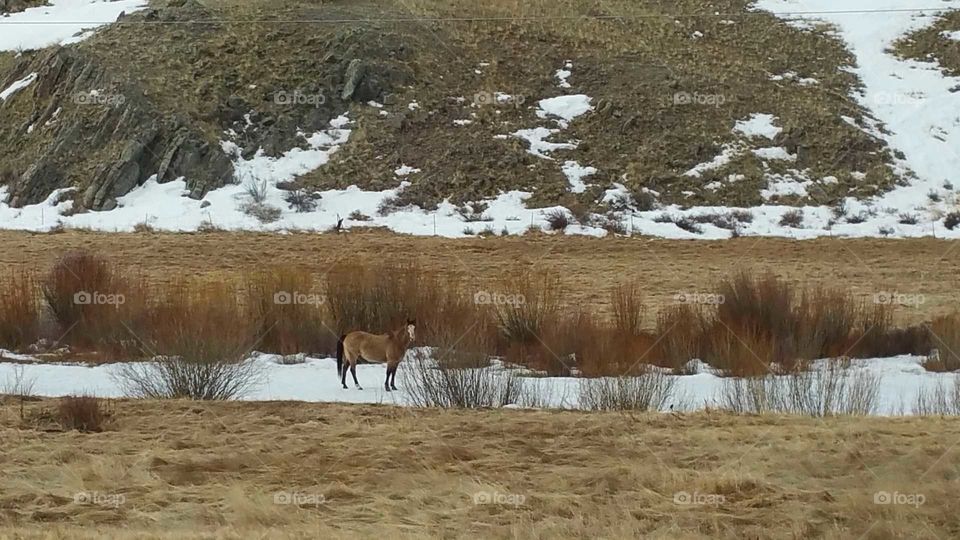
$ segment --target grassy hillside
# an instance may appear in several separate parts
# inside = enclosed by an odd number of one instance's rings
[[[614,1],[597,3],[580,0],[471,2],[435,0],[281,1],[276,2],[155,0],[148,10],[132,14],[75,47],[80,56],[104,72],[160,124],[188,127],[212,149],[224,138],[236,142],[248,158],[261,148],[271,156],[306,142],[297,132],[313,133],[347,110],[356,123],[350,142],[326,166],[299,179],[309,189],[357,186],[377,190],[400,185],[394,170],[403,165],[419,168],[397,202],[431,208],[446,197],[460,204],[516,188],[535,192],[531,205],[556,204],[597,209],[604,190],[622,182],[631,192],[638,208],[661,203],[751,205],[761,203],[768,178],[811,179],[810,198],[772,196],[773,202],[829,204],[841,196],[865,197],[892,187],[895,179],[886,165],[892,159],[883,144],[849,122],[865,124],[863,112],[848,96],[859,82],[845,69],[854,61],[840,42],[821,31],[794,29],[771,15],[750,10],[744,0]],[[527,143],[511,133],[554,123],[536,116],[539,99],[578,93],[590,95],[594,109],[548,140],[555,142],[579,141],[578,148],[553,152],[551,161],[527,153]],[[62,133],[0,131],[7,144],[0,152],[0,166],[19,176],[63,138]],[[747,139],[732,132],[736,123],[758,112],[773,115],[782,131],[774,139]],[[560,166],[568,159],[598,169],[585,193],[572,193]],[[0,111],[9,126],[25,127],[37,107],[23,91]],[[733,147],[741,149],[730,162],[695,177],[683,173]],[[67,184],[83,184],[91,166],[78,158],[64,175]],[[88,158],[103,162],[124,149],[106,144],[89,149]],[[782,147],[794,160],[767,159],[752,151]],[[560,88],[555,73],[570,63],[569,88]],[[64,114],[96,116],[98,108],[84,107]],[[217,183],[204,181],[193,187],[196,196]],[[277,96],[308,96],[298,104]],[[489,103],[498,91],[512,97]]]

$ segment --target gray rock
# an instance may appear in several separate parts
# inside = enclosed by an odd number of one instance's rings
[[[346,70],[344,86],[341,95],[341,99],[346,100],[352,99],[365,74],[365,66],[361,60],[356,58],[351,60]]]

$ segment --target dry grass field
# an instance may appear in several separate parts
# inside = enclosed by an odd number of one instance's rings
[[[907,240],[825,238],[805,241],[771,238],[742,238],[725,241],[706,241],[535,235],[504,238],[454,239],[406,236],[378,230],[358,230],[345,234],[270,234],[218,232],[191,234],[111,234],[77,231],[46,235],[0,230],[0,263],[6,268],[24,268],[46,271],[64,251],[87,249],[158,282],[193,276],[219,277],[274,265],[294,265],[319,274],[331,271],[340,262],[413,262],[429,271],[476,280],[479,287],[522,269],[551,270],[560,273],[565,289],[565,304],[589,306],[601,311],[609,309],[609,291],[613,285],[637,278],[648,303],[653,308],[674,302],[676,293],[708,292],[717,280],[740,268],[772,273],[797,284],[838,286],[862,297],[895,292],[923,300],[916,305],[902,306],[894,313],[901,323],[918,323],[953,311],[960,302],[959,243],[928,238]]]
[[[960,423],[954,418],[839,418],[820,420],[799,417],[738,416],[708,412],[690,415],[592,413],[503,410],[461,411],[297,403],[206,403],[182,401],[117,401],[108,403],[108,430],[100,433],[63,432],[53,422],[58,400],[28,402],[23,422],[16,403],[8,398],[0,410],[0,455],[4,455],[0,485],[0,537],[49,538],[723,538],[956,538],[960,533],[956,512]]]

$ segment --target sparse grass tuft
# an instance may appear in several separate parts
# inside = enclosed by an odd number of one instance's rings
[[[68,396],[61,398],[57,411],[57,417],[61,426],[66,430],[75,430],[83,432],[98,432],[103,431],[106,418],[105,414],[101,407],[101,400],[91,396]]]

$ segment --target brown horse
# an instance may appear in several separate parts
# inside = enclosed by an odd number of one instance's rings
[[[363,390],[358,382],[356,374],[356,362],[361,358],[368,362],[385,363],[387,368],[385,386],[385,391],[397,390],[395,379],[397,368],[406,351],[415,338],[416,319],[408,319],[405,326],[395,331],[380,335],[376,335],[361,331],[354,331],[340,337],[337,346],[337,362],[338,372],[343,388],[347,390],[346,375],[348,367],[353,377],[354,382],[357,388]]]

